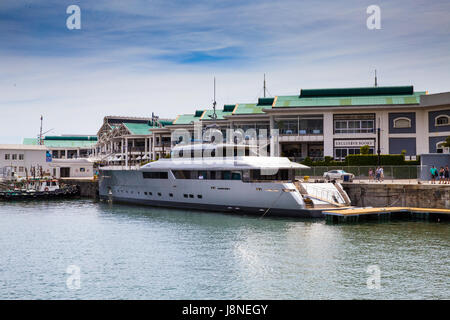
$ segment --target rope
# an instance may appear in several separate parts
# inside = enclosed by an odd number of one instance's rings
[[[282,195],[284,191],[282,190],[280,190],[280,194],[278,198],[276,198],[274,202],[271,205],[264,213],[260,218],[261,220],[268,212],[275,204],[281,197],[281,195]]]

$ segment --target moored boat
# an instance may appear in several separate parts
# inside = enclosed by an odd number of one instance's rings
[[[305,183],[295,178],[296,170],[309,168],[283,157],[264,157],[252,155],[248,145],[241,146],[242,152],[237,152],[240,146],[233,146],[234,150],[228,156],[226,151],[227,145],[203,145],[175,147],[172,152],[172,158],[159,160],[147,164],[136,170],[125,170],[121,168],[105,167],[100,170],[99,193],[101,199],[154,206],[255,214],[263,216],[320,217],[325,209],[345,207],[350,204],[347,194],[338,184],[328,183]]]

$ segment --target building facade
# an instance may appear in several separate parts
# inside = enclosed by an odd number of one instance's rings
[[[203,129],[214,124],[222,133],[223,141],[232,141],[232,137],[227,136],[228,129],[239,130],[243,132],[256,132],[259,138],[265,137],[270,142],[267,148],[267,153],[275,156],[286,156],[300,161],[308,157],[314,160],[326,157],[342,160],[348,155],[360,153],[360,147],[368,145],[369,153],[376,154],[379,148],[381,154],[405,154],[406,158],[413,160],[420,154],[450,152],[443,144],[450,133],[450,92],[435,94],[428,94],[424,91],[414,91],[413,86],[388,87],[336,88],[326,89],[302,89],[299,94],[290,96],[276,96],[272,98],[260,98],[254,103],[239,103],[216,108],[215,115],[213,109],[201,109],[189,114],[178,115],[176,119],[158,123],[149,118],[134,118],[106,117],[98,135],[95,154],[112,155],[111,160],[123,165],[127,158],[128,164],[157,159],[167,155],[172,147],[181,141],[176,133],[181,130],[189,132],[191,142],[196,143],[200,141],[195,128],[200,124]],[[277,130],[277,136],[271,130]]]

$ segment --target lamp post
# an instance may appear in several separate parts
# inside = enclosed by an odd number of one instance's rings
[[[380,134],[381,130],[379,126],[377,129],[377,154],[378,156],[377,161],[377,165],[380,166],[381,164],[381,155],[380,138]]]

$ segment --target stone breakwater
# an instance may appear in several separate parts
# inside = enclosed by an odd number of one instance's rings
[[[387,207],[391,206],[402,207],[441,208],[450,209],[450,185],[410,184],[387,184],[365,183],[343,183],[343,188],[348,194],[351,200],[353,206],[366,207]]]

